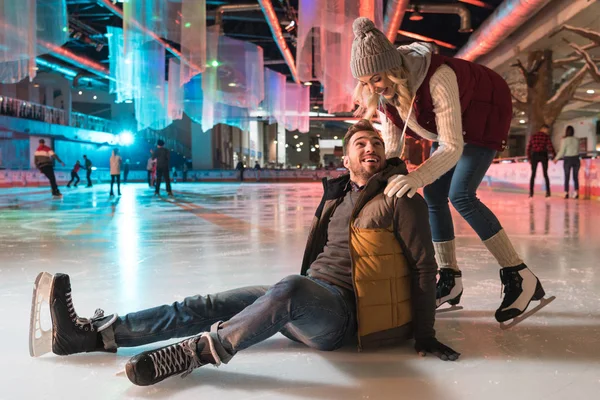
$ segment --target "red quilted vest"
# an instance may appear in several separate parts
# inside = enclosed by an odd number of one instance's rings
[[[432,54],[431,63],[426,76],[416,94],[413,112],[420,126],[433,133],[438,133],[433,108],[433,103],[430,90],[430,79],[435,72],[442,64],[446,64],[455,72],[458,82],[462,119],[464,142],[501,151],[506,148],[508,134],[512,117],[512,101],[509,88],[505,80],[498,74],[484,66],[459,59]],[[398,127],[402,129],[404,125],[394,105],[386,104],[385,115]],[[408,129],[406,133],[413,137],[420,137]]]

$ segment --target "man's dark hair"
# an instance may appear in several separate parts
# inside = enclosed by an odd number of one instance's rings
[[[85,158],[87,158],[87,156],[85,155],[82,156]]]
[[[375,132],[381,137],[380,133],[375,128],[369,120],[362,119],[350,127],[344,137],[343,142],[343,154],[347,156],[347,148],[349,144],[352,137],[358,132],[366,131],[371,132]]]
[[[566,127],[566,131],[565,133],[567,137],[574,136],[574,127],[569,125],[569,126]]]
[[[541,129],[545,128],[549,130],[550,128],[550,126],[546,124],[543,124],[541,127]]]
[[[157,145],[160,146],[164,146],[165,142],[161,139],[160,138],[157,142]]]
[[[40,139],[39,142],[39,144],[45,144],[45,140],[44,139]]]

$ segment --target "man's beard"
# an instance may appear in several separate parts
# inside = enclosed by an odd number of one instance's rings
[[[349,171],[357,178],[361,178],[365,180],[369,179],[374,175],[379,172],[383,169],[383,165],[382,165],[377,169],[372,172],[368,171],[359,161],[359,165],[357,166],[353,165],[355,164],[354,162],[350,162]]]

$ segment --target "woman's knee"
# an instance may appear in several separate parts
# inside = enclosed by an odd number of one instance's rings
[[[473,193],[469,193],[465,191],[451,191],[449,195],[450,201],[455,209],[460,212],[464,210],[467,210],[473,206],[477,196]]]

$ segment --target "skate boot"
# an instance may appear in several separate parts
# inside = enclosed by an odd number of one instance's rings
[[[507,329],[516,325],[535,313],[555,299],[556,297],[544,298],[545,292],[538,278],[529,270],[524,263],[514,267],[505,267],[500,270],[500,275],[502,283],[504,287],[504,298],[500,306],[495,313],[496,320],[501,323],[501,329]],[[538,306],[526,313],[525,312],[532,300],[541,301]],[[508,324],[503,324],[505,321],[513,320]]]
[[[116,344],[112,338],[113,346],[104,346],[102,332],[111,326],[117,318],[116,314],[105,317],[102,309],[97,309],[93,317],[89,319],[78,316],[74,308],[71,293],[70,280],[68,275],[59,273],[53,276],[47,273],[41,273],[37,278],[33,296],[30,332],[30,355],[36,357],[51,351],[57,355],[66,355],[85,352],[103,351],[116,352]],[[45,300],[50,306],[50,312],[52,323],[52,330],[45,331],[41,328],[40,319],[41,304]]]
[[[439,271],[439,278],[436,289],[436,306],[437,308],[446,303],[452,306],[441,310],[437,312],[453,311],[462,309],[462,306],[457,306],[459,303],[463,292],[462,277],[462,272],[447,268],[441,268]]]
[[[211,364],[217,366],[221,365],[221,360],[215,348],[214,338],[207,331],[199,335],[165,347],[141,353],[130,359],[126,366],[126,372],[128,377],[131,382],[139,386],[146,386],[155,384],[173,375],[181,374],[182,379],[193,371],[192,370],[207,364]]]

